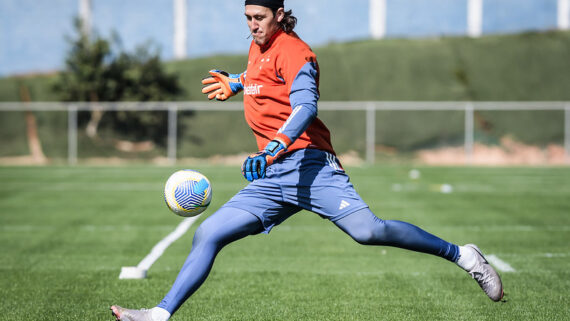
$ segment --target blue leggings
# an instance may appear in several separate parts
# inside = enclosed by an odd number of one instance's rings
[[[232,208],[223,207],[205,220],[198,228],[195,233],[191,251],[176,279],[171,289],[158,306],[168,311],[172,314],[199,288],[209,274],[215,258],[218,253],[225,245],[249,235],[259,233],[262,229],[262,225],[258,218],[252,214],[243,210]]]
[[[457,245],[445,241],[425,231],[414,225],[404,222],[392,220],[383,220],[377,217],[367,208],[349,215],[335,222],[338,227],[353,238],[358,243],[366,245],[379,245],[396,247],[413,251],[431,254],[447,259],[453,262],[457,260],[459,254]]]
[[[223,207],[204,221],[197,230],[194,236],[192,249],[171,289],[158,306],[167,310],[172,314],[199,288],[209,274],[215,258],[218,253],[225,245],[249,235],[256,234],[263,230],[263,226],[257,217],[246,211],[233,208]],[[338,227],[360,244],[393,246],[414,251],[436,255],[455,262],[458,255],[458,247],[422,230],[414,225],[405,222],[384,220],[378,218],[367,208],[349,215],[335,222]]]

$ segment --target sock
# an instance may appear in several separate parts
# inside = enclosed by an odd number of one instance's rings
[[[477,257],[475,251],[472,249],[468,247],[463,246],[459,246],[459,257],[457,261],[456,262],[457,265],[464,269],[464,270],[469,271],[474,268],[475,265],[477,261]]]
[[[170,316],[171,316],[169,312],[166,310],[159,307],[155,307],[151,309],[151,316],[153,321],[165,321],[169,320]]]

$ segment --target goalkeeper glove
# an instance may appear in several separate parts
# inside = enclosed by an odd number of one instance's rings
[[[286,151],[287,146],[279,140],[275,139],[270,142],[266,146],[263,151],[258,152],[247,157],[242,166],[242,174],[247,180],[251,182],[257,179],[261,178],[265,178],[266,168],[272,164],[276,158]]]
[[[215,98],[217,100],[222,101],[226,100],[235,95],[243,89],[243,84],[241,78],[241,74],[230,74],[224,71],[218,70],[210,70],[209,72],[211,76],[203,79],[201,84],[205,85],[202,89],[202,93],[208,94],[208,99],[212,100]]]

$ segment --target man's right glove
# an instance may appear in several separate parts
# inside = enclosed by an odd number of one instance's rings
[[[241,79],[242,74],[230,74],[224,71],[218,70],[210,70],[209,72],[211,76],[203,79],[201,84],[206,85],[202,89],[202,93],[208,94],[208,99],[212,100],[215,98],[217,100],[222,101],[226,100],[240,92],[243,88],[242,77]]]
[[[287,151],[287,147],[282,141],[278,139],[274,139],[268,143],[264,150],[251,155],[247,157],[242,166],[242,174],[247,180],[251,182],[257,179],[265,178],[266,172],[267,167],[273,164],[274,160],[278,158],[282,154]]]

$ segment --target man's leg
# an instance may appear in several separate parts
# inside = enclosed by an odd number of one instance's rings
[[[442,257],[453,262],[457,261],[459,254],[459,250],[458,246],[445,241],[425,231],[414,225],[405,222],[397,221],[383,220],[377,217],[367,208],[351,214],[334,222],[341,229],[359,243],[369,245],[381,245],[397,247],[418,252],[428,253]]]
[[[501,279],[494,269],[490,266],[479,249],[474,245],[459,246],[445,241],[409,223],[399,221],[383,220],[375,216],[369,209],[365,208],[333,222],[360,244],[392,246],[414,251],[436,255],[456,263],[470,274],[478,283],[492,301],[500,301],[503,296],[503,291]]]
[[[191,252],[180,271],[171,289],[158,306],[151,310],[129,310],[115,306],[111,308],[118,320],[159,320],[166,320],[200,287],[207,277],[212,267],[215,258],[218,253],[225,245],[249,235],[258,233],[264,229],[259,219],[249,212],[240,209],[223,207],[205,220],[198,228],[194,236]],[[161,317],[156,317],[157,313]]]
[[[243,210],[224,207],[206,219],[199,227],[194,236],[192,249],[169,293],[164,298],[158,306],[165,309],[172,314],[179,308],[184,301],[196,291],[205,280],[209,273],[213,264],[215,258],[218,253],[225,245],[249,235],[257,233],[261,231],[262,227],[261,223],[257,217]]]

